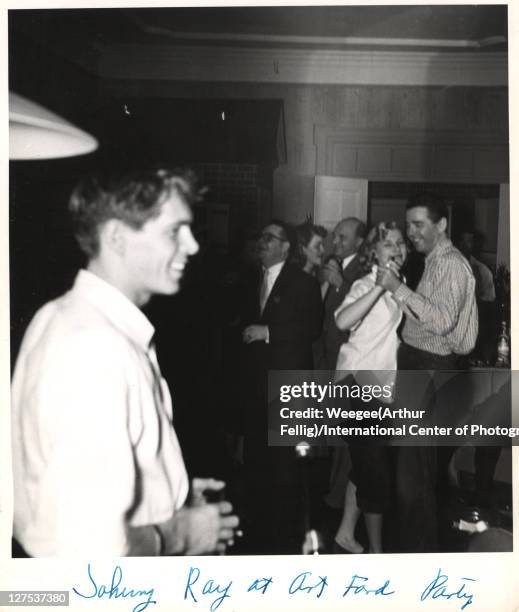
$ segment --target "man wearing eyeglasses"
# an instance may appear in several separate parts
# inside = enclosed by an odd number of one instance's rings
[[[297,478],[294,448],[267,447],[267,386],[269,370],[304,370],[313,368],[312,345],[320,333],[322,304],[319,284],[316,279],[307,274],[297,265],[289,261],[293,244],[291,229],[285,223],[275,220],[265,226],[259,235],[258,250],[261,268],[259,281],[251,282],[244,322],[248,323],[242,333],[244,348],[244,429],[245,439],[244,460],[248,481],[251,485],[247,501],[252,530],[256,536],[250,552],[273,553],[300,553],[301,535],[297,528],[298,509],[290,505],[297,495]]]
[[[292,251],[293,241],[290,228],[282,221],[273,221],[264,228],[260,234],[258,242],[258,253],[262,268],[260,281],[256,290],[252,291],[252,304],[248,303],[250,324],[245,327],[242,336],[244,343],[261,355],[261,360],[268,369],[305,369],[313,367],[312,352],[312,343],[319,334],[321,321],[321,305],[319,285],[315,279],[306,274],[295,264],[287,262]]]

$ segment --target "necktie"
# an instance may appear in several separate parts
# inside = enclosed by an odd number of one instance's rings
[[[269,269],[264,269],[263,277],[260,289],[260,313],[262,314],[268,298],[268,281]]]

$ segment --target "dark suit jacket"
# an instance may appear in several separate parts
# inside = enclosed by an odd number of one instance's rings
[[[244,483],[245,499],[243,509],[243,519],[248,533],[252,535],[251,545],[255,550],[273,553],[295,554],[300,551],[304,533],[301,524],[301,486],[298,462],[294,449],[290,447],[268,446],[269,415],[279,414],[279,405],[275,400],[269,404],[267,396],[268,370],[304,370],[312,368],[312,344],[319,336],[321,325],[322,303],[319,282],[292,263],[285,263],[273,286],[263,312],[259,312],[259,278],[252,279],[248,296],[248,308],[243,321],[243,327],[252,324],[267,325],[269,329],[269,343],[257,341],[242,347],[244,373],[240,381],[244,388],[241,416],[244,436]]]
[[[322,318],[322,303],[318,281],[294,264],[286,262],[283,267],[271,291],[263,312],[259,308],[259,276],[251,280],[246,296],[242,329],[251,324],[267,325],[269,329],[269,343],[257,341],[243,346],[240,381],[242,388],[242,404],[249,416],[241,415],[249,422],[266,416],[268,370],[310,370],[313,366],[313,356],[312,345],[319,336]]]
[[[248,351],[254,353],[259,365],[264,369],[309,369],[313,368],[312,344],[318,337],[321,329],[322,307],[319,284],[315,278],[307,274],[294,264],[285,262],[271,291],[263,312],[259,312],[259,281],[254,280],[249,292],[247,310],[243,322],[245,327],[251,324],[267,325],[269,329],[269,343],[255,341],[246,347]]]
[[[322,333],[316,347],[316,362],[315,367],[319,369],[335,370],[338,354],[341,344],[348,342],[349,332],[339,330],[335,322],[334,315],[335,310],[340,306],[351,287],[354,281],[365,275],[360,265],[358,256],[355,256],[342,273],[344,281],[342,285],[338,290],[331,285],[325,297],[323,324]]]

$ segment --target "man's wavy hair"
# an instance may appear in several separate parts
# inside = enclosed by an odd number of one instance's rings
[[[444,201],[438,196],[429,192],[419,192],[410,197],[406,205],[406,211],[418,207],[423,207],[427,209],[427,213],[432,222],[437,224],[443,217],[447,222],[448,218],[448,208]]]
[[[396,221],[391,220],[389,221],[383,221],[378,223],[373,227],[370,230],[359,250],[359,262],[362,269],[365,273],[371,272],[373,265],[377,263],[376,256],[376,247],[378,243],[386,238],[388,231],[393,230],[399,230],[404,237],[404,233],[397,223]]]
[[[69,201],[69,211],[71,215],[75,236],[82,251],[91,259],[99,254],[99,228],[110,219],[119,219],[137,231],[149,220],[159,215],[163,202],[172,194],[176,194],[189,206],[200,200],[203,193],[198,187],[196,175],[193,171],[185,169],[155,169],[147,171],[89,176],[81,180],[74,190]]]

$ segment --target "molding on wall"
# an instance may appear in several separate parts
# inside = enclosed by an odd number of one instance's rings
[[[508,86],[508,65],[506,52],[434,52],[321,50],[297,49],[271,49],[244,47],[122,44],[118,45],[99,45],[98,50],[98,67],[100,75],[105,78],[182,81],[291,83],[298,84],[441,86],[474,86],[485,87]]]
[[[509,151],[507,134],[503,132],[487,132],[463,130],[340,130],[315,125],[314,138],[317,151],[317,173],[331,176],[360,177],[380,181],[418,181],[500,183],[508,182],[509,172]]]
[[[216,41],[250,43],[295,45],[317,45],[321,47],[343,45],[351,45],[362,46],[373,49],[375,47],[426,47],[458,49],[463,48],[470,48],[477,49],[494,45],[501,45],[506,43],[506,39],[503,35],[490,36],[478,39],[455,39],[443,38],[439,39],[417,38],[379,37],[355,36],[325,36],[303,35],[217,32],[194,32],[176,31],[161,27],[159,32],[154,27],[154,32],[175,41],[184,40],[209,42]]]

